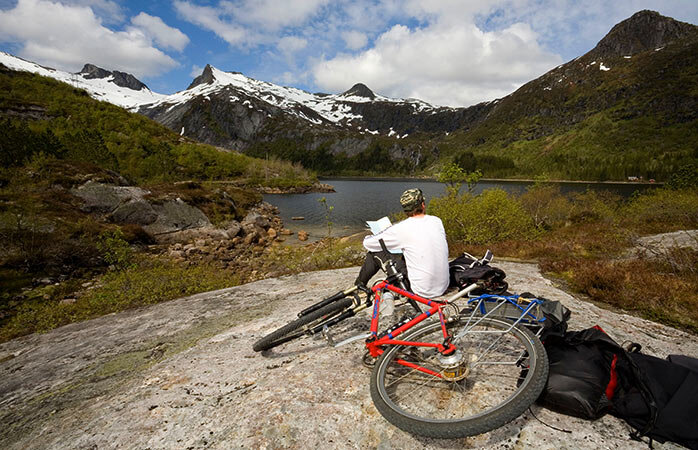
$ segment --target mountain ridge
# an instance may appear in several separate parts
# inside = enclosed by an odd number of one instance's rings
[[[574,140],[584,133],[593,117],[600,116],[620,130],[608,137],[604,128],[592,139],[590,155],[598,160],[603,138],[614,140],[617,147],[642,145],[635,136],[620,142],[620,135],[641,126],[638,121],[651,119],[659,147],[669,147],[668,152],[661,150],[664,163],[651,163],[652,153],[646,150],[643,163],[629,162],[624,155],[604,163],[621,165],[612,177],[621,178],[641,172],[648,176],[659,176],[681,165],[689,157],[686,149],[696,133],[689,133],[686,145],[677,141],[679,132],[665,129],[653,124],[679,124],[694,121],[698,100],[691,89],[677,90],[674,80],[679,79],[689,87],[698,83],[690,67],[697,63],[694,48],[698,40],[698,27],[644,9],[616,25],[590,51],[549,71],[502,98],[462,108],[440,107],[415,99],[394,99],[377,94],[360,82],[340,94],[313,93],[249,78],[239,72],[225,72],[208,64],[186,89],[170,95],[151,94],[148,98],[118,99],[122,105],[156,120],[182,135],[207,143],[260,156],[273,155],[303,164],[322,173],[347,173],[376,170],[376,160],[398,173],[419,173],[445,160],[452,160],[467,169],[483,168],[489,176],[534,175],[551,168],[556,178],[579,178],[571,168],[584,159],[580,153],[587,144],[570,149],[565,142]],[[559,148],[577,154],[571,160],[567,157],[550,159],[550,150]],[[668,132],[672,142],[667,146],[661,141]]]

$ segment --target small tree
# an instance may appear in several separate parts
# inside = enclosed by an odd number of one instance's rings
[[[327,229],[327,237],[331,239],[331,235],[333,224],[331,220],[331,214],[335,206],[328,205],[326,198],[322,197],[317,201],[322,204],[325,210],[325,218]]]
[[[447,184],[446,191],[449,197],[455,197],[458,193],[462,184],[465,182],[467,186],[468,193],[471,193],[482,176],[482,172],[480,170],[476,170],[473,172],[466,172],[458,165],[452,162],[448,162],[437,175],[437,181]]]

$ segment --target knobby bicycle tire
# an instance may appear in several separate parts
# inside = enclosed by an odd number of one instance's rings
[[[523,413],[539,396],[547,380],[548,368],[547,354],[539,339],[524,327],[511,328],[511,324],[501,320],[486,318],[479,324],[486,330],[476,331],[469,338],[466,334],[456,345],[462,353],[467,353],[462,360],[464,378],[457,381],[451,381],[418,372],[395,362],[398,358],[436,371],[445,370],[435,350],[423,347],[395,345],[389,348],[377,360],[371,377],[370,392],[376,408],[389,422],[401,429],[410,433],[433,438],[459,438],[485,433],[506,424]],[[504,349],[500,352],[512,361],[518,360],[519,364],[495,362],[496,357],[482,350],[488,343],[481,344],[477,342],[490,339],[489,329],[499,330],[505,344],[517,343],[522,347],[513,351]],[[436,322],[418,328],[401,339],[407,340],[439,342],[444,341],[440,323]],[[448,324],[451,333],[455,336],[467,320]],[[478,358],[478,365],[474,364],[472,356],[479,351],[483,353]],[[494,373],[502,370],[511,371],[513,375],[503,375]],[[482,405],[483,411],[472,412]],[[466,342],[471,339],[472,343],[469,348]],[[491,401],[486,396],[490,396],[495,399]],[[494,372],[485,374],[488,369]]]
[[[350,298],[344,298],[329,304],[317,310],[304,315],[260,339],[253,346],[253,350],[257,352],[267,350],[304,335],[308,329],[314,327],[327,320],[337,315],[352,305],[354,299]]]

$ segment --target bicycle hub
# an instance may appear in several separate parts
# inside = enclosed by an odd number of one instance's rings
[[[436,356],[442,368],[442,376],[447,380],[454,381],[458,381],[466,378],[469,373],[469,368],[465,362],[466,359],[464,354],[458,350],[448,355],[444,355],[440,354]]]

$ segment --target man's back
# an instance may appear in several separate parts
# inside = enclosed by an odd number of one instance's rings
[[[447,289],[449,281],[448,260],[448,250],[445,233],[442,222],[438,217],[427,215],[412,216],[392,226],[376,236],[367,236],[364,240],[364,245],[368,251],[381,251],[378,239],[383,239],[388,249],[401,249],[404,255],[412,291],[424,297],[433,297],[441,295]]]

